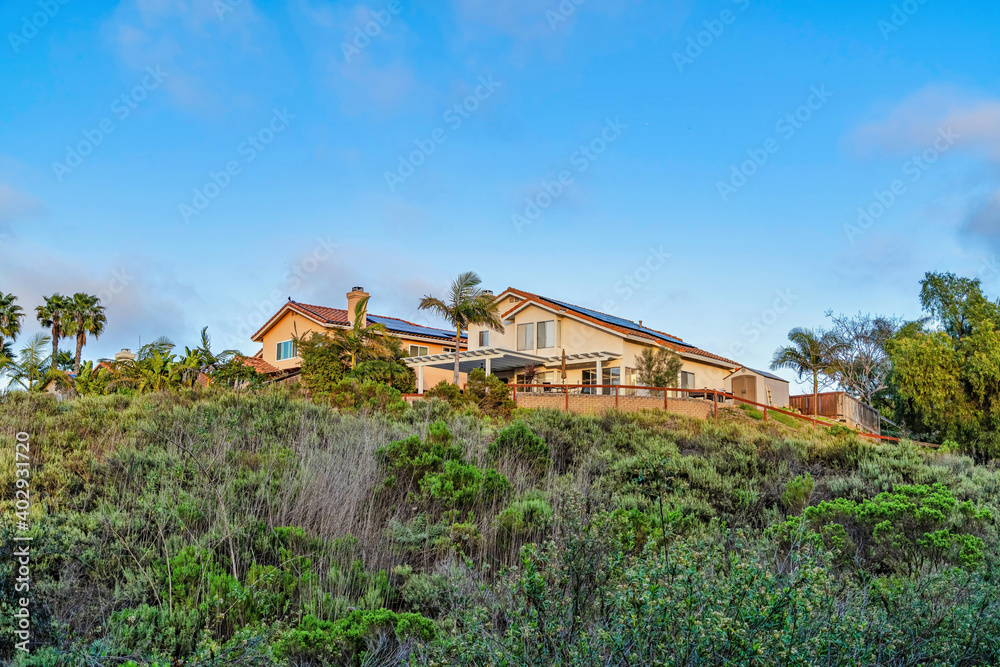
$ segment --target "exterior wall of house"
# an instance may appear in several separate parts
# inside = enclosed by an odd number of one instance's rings
[[[620,355],[619,358],[602,362],[602,368],[620,368],[621,384],[629,384],[627,369],[635,369],[636,357],[644,347],[649,347],[570,316],[562,315],[532,304],[515,314],[512,323],[504,322],[505,332],[489,331],[489,347],[517,350],[517,325],[521,324],[555,320],[562,331],[553,348],[526,350],[522,351],[545,357],[560,357],[564,348],[567,355],[582,353],[605,352]],[[725,378],[733,369],[685,358],[682,370],[696,375],[693,388],[707,388],[723,390]],[[584,364],[568,364],[566,384],[582,384],[584,370],[594,370],[596,362],[590,361]],[[542,372],[555,372],[548,381],[552,383],[562,383],[560,361],[542,368]],[[469,332],[469,350],[479,349],[479,332],[486,328],[472,325]],[[506,312],[518,303],[505,297],[499,305],[501,312]],[[514,373],[497,374],[512,381]],[[537,325],[535,339],[537,345]]]
[[[285,313],[263,337],[263,346],[262,359],[282,370],[296,369],[301,366],[302,360],[298,357],[277,361],[277,343],[291,340],[295,335],[302,337],[312,332],[321,332],[329,335],[330,330],[295,312],[291,311]],[[405,351],[412,344],[428,348],[428,354],[442,354],[445,346],[455,348],[453,343],[423,341],[402,336],[397,336],[401,341]],[[423,374],[425,390],[434,386],[442,380],[453,381],[453,370],[425,368]],[[466,382],[466,376],[463,372],[460,376],[460,386]]]

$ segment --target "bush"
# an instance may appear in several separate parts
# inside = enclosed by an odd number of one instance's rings
[[[877,570],[913,575],[920,572],[924,565],[939,566],[952,564],[970,568],[980,563],[984,556],[984,541],[978,536],[992,520],[989,510],[975,508],[970,502],[959,503],[947,488],[937,482],[934,486],[918,485],[900,485],[894,490],[860,502],[839,498],[805,509],[801,518],[804,524],[817,532],[827,548],[840,555],[842,562],[849,563],[856,560]]]
[[[487,376],[484,369],[474,369],[469,373],[466,388],[466,396],[469,401],[475,403],[484,414],[497,418],[506,419],[510,417],[515,406],[510,394],[510,388],[498,377],[494,375]]]
[[[550,451],[544,440],[532,432],[521,420],[514,422],[499,432],[493,442],[489,444],[488,453],[492,461],[507,456],[522,462],[537,469],[543,470],[550,465]]]
[[[445,380],[442,380],[436,385],[423,393],[426,399],[437,398],[447,402],[454,408],[459,408],[466,402],[463,396],[460,388],[456,385]]]
[[[781,498],[782,503],[787,510],[794,514],[799,514],[808,503],[814,487],[814,482],[812,476],[808,474],[803,476],[799,476],[789,481]]]
[[[399,414],[405,411],[407,406],[399,390],[389,386],[367,380],[360,380],[352,378],[345,378],[336,383],[329,386],[329,392],[326,396],[334,407],[372,412],[387,412],[391,414]]]
[[[414,613],[396,613],[385,608],[372,611],[355,610],[345,618],[332,622],[319,620],[314,615],[307,615],[301,623],[279,640],[275,653],[293,662],[328,664],[332,662],[339,664],[361,665],[366,650],[376,646],[379,639],[390,639],[394,646],[386,652],[396,655],[405,660],[416,643],[432,641],[437,633],[431,620]]]
[[[358,364],[355,369],[349,372],[348,376],[359,380],[372,382],[392,387],[403,394],[411,394],[416,393],[416,375],[412,368],[400,362],[387,360],[370,360]]]

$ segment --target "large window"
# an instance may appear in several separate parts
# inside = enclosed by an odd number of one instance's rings
[[[489,330],[484,330],[479,332],[478,336],[479,338],[479,347],[489,347]]]
[[[617,367],[611,368],[606,367],[602,369],[602,384],[607,385],[621,385],[621,369]]]
[[[695,389],[695,374],[690,372],[682,371],[680,374],[680,378],[681,382],[680,387],[682,389]]]
[[[278,342],[276,345],[276,360],[280,361],[297,357],[297,347],[294,340],[287,340],[289,341]]]
[[[421,356],[425,356],[429,354],[429,350],[427,346],[411,345],[409,347],[409,356],[412,357]]]
[[[518,324],[517,327],[517,350],[521,351],[526,350],[531,350],[535,349],[535,342],[534,331],[535,327],[534,323]]]
[[[538,342],[537,349],[552,348],[557,345],[556,338],[556,322],[552,320],[537,323]]]

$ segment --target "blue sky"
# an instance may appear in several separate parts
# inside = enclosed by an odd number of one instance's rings
[[[15,293],[32,311],[44,293],[87,291],[104,295],[111,326],[85,353],[95,358],[164,334],[184,345],[207,324],[217,345],[256,351],[247,334],[286,297],[343,308],[345,290],[360,284],[372,292],[372,311],[440,325],[415,307],[422,294],[440,294],[459,271],[476,270],[494,291],[513,286],[635,319],[746,364],[763,368],[793,326],[823,326],[826,310],[919,316],[918,280],[929,269],[981,276],[989,293],[1000,294],[1000,272],[993,259],[1000,230],[1000,45],[995,38],[1000,9],[996,3],[721,0],[701,3],[624,0],[451,0],[436,3],[213,0],[11,1],[0,18],[0,290]]]

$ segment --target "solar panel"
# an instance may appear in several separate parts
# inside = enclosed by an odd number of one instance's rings
[[[628,329],[632,331],[639,332],[687,347],[695,347],[695,346],[680,340],[638,325],[631,321],[621,318],[601,313],[588,309],[547,298],[546,300],[571,310],[575,310],[604,323],[613,325]]]
[[[372,315],[368,315],[367,319],[372,322],[384,324],[388,330],[400,333],[406,333],[418,335],[434,336],[453,339],[455,333],[445,330],[409,324],[395,319]]]

